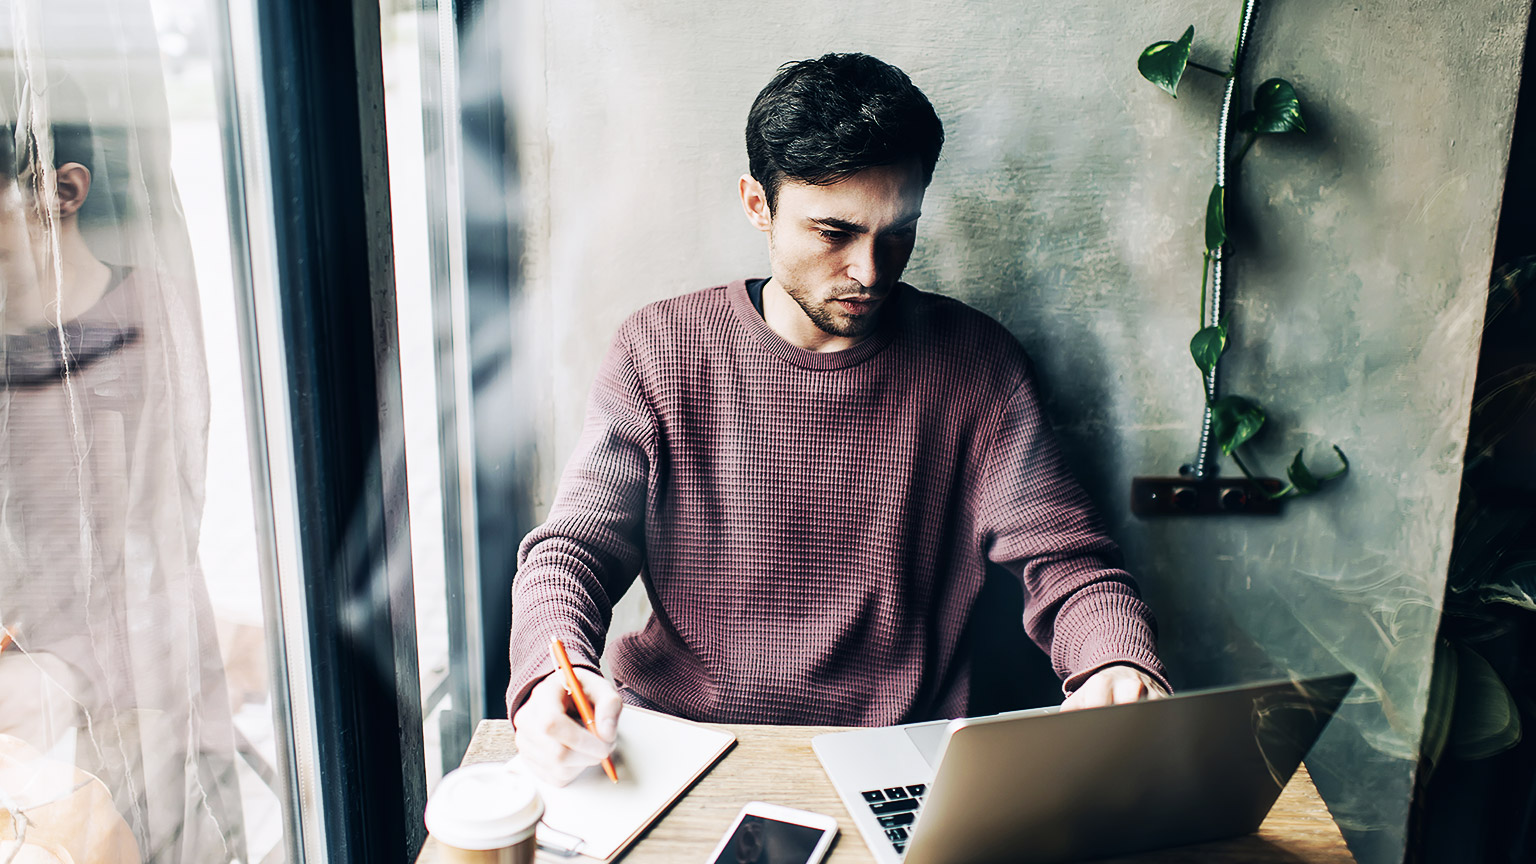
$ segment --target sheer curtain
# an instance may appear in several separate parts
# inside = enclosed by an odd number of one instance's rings
[[[0,0],[0,325],[0,627],[0,861],[220,862],[246,859],[231,713],[207,588],[198,560],[207,453],[209,384],[187,228],[170,173],[168,109],[154,22],[146,0]]]

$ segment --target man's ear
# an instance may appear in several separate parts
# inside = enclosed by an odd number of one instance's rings
[[[84,204],[89,194],[91,183],[91,172],[83,164],[71,162],[59,166],[55,173],[55,187],[57,191],[59,217],[67,217],[75,215]]]
[[[739,181],[739,191],[744,212],[751,223],[759,230],[765,232],[771,230],[772,214],[766,193],[761,183],[749,174],[743,174]]]

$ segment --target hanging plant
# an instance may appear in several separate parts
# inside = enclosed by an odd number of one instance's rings
[[[1255,0],[1244,0],[1239,33],[1226,71],[1190,60],[1195,29],[1191,25],[1178,40],[1153,43],[1141,53],[1137,65],[1141,75],[1176,99],[1185,71],[1192,68],[1221,78],[1226,85],[1218,129],[1217,177],[1206,201],[1200,296],[1200,327],[1189,343],[1193,361],[1202,374],[1205,412],[1197,461],[1185,471],[1201,481],[1214,464],[1209,445],[1216,444],[1224,455],[1229,455],[1258,492],[1270,499],[1311,495],[1349,470],[1349,461],[1341,449],[1333,446],[1340,465],[1326,474],[1317,474],[1304,462],[1304,450],[1299,450],[1287,470],[1288,484],[1275,490],[1257,477],[1239,452],[1266,424],[1265,410],[1254,400],[1240,395],[1218,394],[1220,361],[1229,347],[1229,325],[1221,316],[1221,296],[1225,260],[1229,258],[1226,189],[1254,143],[1262,136],[1306,133],[1300,99],[1292,83],[1280,78],[1267,79],[1255,89],[1250,108],[1234,120],[1244,50],[1254,14]],[[1244,138],[1235,155],[1227,155],[1233,129]]]

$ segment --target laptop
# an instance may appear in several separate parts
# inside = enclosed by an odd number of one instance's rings
[[[1053,707],[979,717],[830,733],[812,738],[813,749],[879,864],[932,864],[957,861],[1053,864],[1232,837],[1256,830],[1297,767],[1356,680],[1346,674],[1191,691],[1159,700],[1069,712]]]

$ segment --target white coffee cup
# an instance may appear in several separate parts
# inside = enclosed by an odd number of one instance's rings
[[[443,864],[533,864],[536,850],[535,829],[544,811],[543,803],[532,781],[507,769],[505,763],[485,763],[461,767],[444,776],[428,802],[425,813],[426,827],[440,845],[437,861]]]

